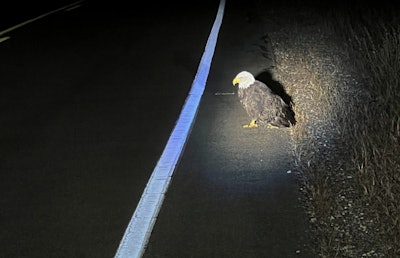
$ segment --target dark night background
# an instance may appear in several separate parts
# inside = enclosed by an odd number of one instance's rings
[[[1,31],[25,21],[54,10],[73,3],[78,2],[78,0],[54,0],[56,1],[41,0],[33,1],[21,0],[13,1],[2,2],[0,5],[0,31]],[[80,2],[85,5],[90,5],[93,12],[99,12],[97,11],[106,12],[111,14],[124,13],[130,13],[134,16],[146,16],[148,12],[154,13],[155,12],[170,12],[177,8],[182,9],[193,5],[193,1],[189,1],[185,3],[181,3],[181,1],[125,1],[121,0],[113,1],[103,1],[88,0]],[[200,1],[204,3],[212,3],[219,2],[216,0],[210,0],[206,1]]]
[[[0,4],[0,31],[43,14],[72,3],[77,2],[73,0],[61,0],[51,1],[45,0],[25,1],[8,1]],[[386,12],[397,9],[400,5],[399,3],[392,1],[362,1],[358,0],[354,1],[317,1],[309,0],[305,1],[291,0],[285,1],[266,1],[273,6],[285,6],[289,8],[295,6],[306,6],[308,5],[317,6],[323,10],[330,9],[339,13],[357,10],[357,12],[364,11],[379,12],[383,11],[383,16]],[[124,10],[124,12],[129,12],[136,16],[146,15],[147,12],[164,11],[172,11],[172,9],[190,7],[194,1],[187,1],[185,4],[180,1],[144,1],[136,2],[119,0],[119,1],[106,2],[102,1],[87,0],[82,3],[89,3],[94,7],[105,10],[108,12],[118,9],[118,13]],[[250,1],[242,0],[228,0],[225,2],[233,2],[246,5],[251,5],[256,3],[265,2],[254,0]],[[207,3],[218,2],[218,1],[207,0],[209,1],[200,1]]]
[[[36,17],[45,13],[69,4],[75,2],[68,0],[46,1],[42,0],[34,1],[18,1],[3,1],[0,5],[0,31],[1,31],[25,21]]]
[[[55,15],[10,33],[11,39],[4,42],[0,49],[1,66],[0,95],[3,122],[0,134],[4,141],[1,150],[2,185],[0,219],[3,223],[2,244],[8,247],[0,251],[9,254],[41,254],[36,257],[112,257],[134,209],[134,200],[138,199],[171,130],[195,74],[219,0],[197,1],[114,1],[86,0],[79,11]],[[333,13],[352,13],[354,19],[366,12],[385,14],[397,9],[398,3],[353,1],[308,1],[226,0],[227,7],[209,81],[197,122],[178,172],[169,191],[162,219],[158,223],[149,253],[188,251],[200,249],[205,253],[214,251],[212,244],[222,243],[221,253],[231,253],[232,242],[239,256],[248,248],[248,253],[266,250],[262,244],[271,234],[271,250],[294,252],[302,242],[301,237],[279,228],[279,223],[289,221],[287,228],[302,228],[302,218],[292,208],[297,202],[296,181],[286,171],[292,169],[286,150],[287,138],[274,131],[264,135],[241,130],[236,99],[218,98],[213,93],[221,91],[232,92],[231,77],[246,64],[251,48],[239,32],[250,34],[262,29],[244,18],[260,3],[276,8],[282,8],[289,13],[298,11],[297,6],[314,5],[316,10],[329,10]],[[6,29],[77,1],[71,0],[16,0],[0,4],[0,32]],[[263,148],[272,138],[275,142],[270,146],[281,146],[279,150],[268,148],[258,153],[258,143]],[[159,100],[157,105],[150,104],[149,97]],[[176,250],[168,241],[181,244]],[[256,239],[253,234],[258,230],[263,233]],[[173,41],[184,35],[184,42]],[[141,111],[146,108],[148,112],[145,117]],[[172,100],[164,105],[165,97]],[[155,126],[147,121],[160,122]],[[145,87],[136,87],[142,83],[147,83]],[[179,81],[170,83],[171,77]],[[260,173],[267,169],[272,173]],[[207,239],[203,244],[198,239]]]

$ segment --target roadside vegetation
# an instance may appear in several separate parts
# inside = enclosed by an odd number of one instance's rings
[[[395,4],[387,8],[383,6],[366,7],[359,4],[334,7],[297,5],[273,9],[264,6],[259,8],[275,27],[269,35],[275,58],[275,66],[271,71],[293,99],[297,122],[292,131],[293,150],[299,175],[303,184],[301,189],[304,197],[304,203],[315,240],[312,247],[319,257],[400,257],[400,21],[397,15],[400,10]]]

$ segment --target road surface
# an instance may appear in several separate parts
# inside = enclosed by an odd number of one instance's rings
[[[218,1],[192,2],[179,9],[177,4],[156,5],[152,2],[141,8],[132,8],[119,2],[100,4],[86,0],[79,8],[54,14],[8,33],[9,39],[0,44],[0,86],[1,126],[0,130],[1,208],[0,257],[113,257],[137,203],[172,130],[190,88],[218,7]],[[243,1],[227,1],[225,15],[210,73],[193,129],[171,183],[145,252],[144,257],[310,257],[305,245],[308,241],[305,217],[300,203],[297,178],[293,171],[293,158],[290,151],[289,130],[244,130],[241,125],[250,122],[238,102],[231,82],[235,74],[245,69],[258,74],[273,64],[260,54],[261,37],[269,30],[267,25],[252,16],[255,1],[243,6]]]
[[[101,5],[90,1],[73,10],[60,12],[29,24],[7,34],[10,38],[0,44],[0,104],[1,110],[0,147],[0,228],[0,257],[113,257],[129,220],[172,129],[189,90],[215,16],[216,4],[208,9],[194,3],[184,11],[170,6],[142,6],[148,15],[136,15],[137,9],[131,9],[117,2],[112,5]]]

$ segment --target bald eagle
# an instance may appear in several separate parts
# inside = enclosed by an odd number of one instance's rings
[[[238,89],[237,93],[240,101],[247,113],[251,119],[251,122],[247,125],[242,126],[245,128],[254,128],[263,124],[270,128],[276,128],[289,127],[295,124],[294,112],[291,107],[290,103],[285,103],[281,97],[273,92],[271,90],[267,85],[260,81],[256,80],[252,74],[246,71],[242,71],[236,75],[232,82],[234,86],[238,84]]]

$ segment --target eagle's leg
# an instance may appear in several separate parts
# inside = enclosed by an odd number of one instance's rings
[[[267,128],[275,129],[280,127],[274,125],[269,124],[268,123]]]
[[[255,119],[254,119],[249,123],[251,124],[245,125],[244,124],[243,128],[257,128],[258,126]]]

